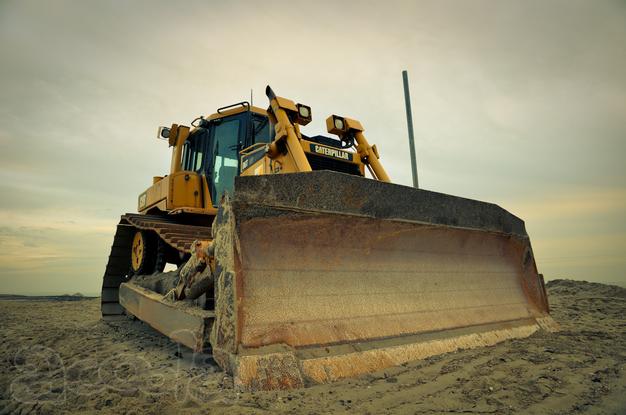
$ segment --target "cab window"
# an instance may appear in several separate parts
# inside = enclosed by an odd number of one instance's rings
[[[200,134],[196,134],[189,137],[183,146],[181,164],[182,170],[189,171],[200,171],[202,167],[203,155],[204,151],[203,146],[204,143]]]
[[[270,136],[270,124],[268,118],[254,114],[252,118],[252,143],[268,143],[271,141]]]

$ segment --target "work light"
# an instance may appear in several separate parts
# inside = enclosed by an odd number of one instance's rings
[[[344,122],[342,118],[336,117],[334,119],[334,126],[339,130],[344,130]]]
[[[311,108],[308,106],[301,104],[297,103],[299,104],[296,104],[297,110],[298,112],[297,123],[304,126],[311,122],[312,119]]]
[[[169,138],[170,134],[170,128],[161,126],[161,127],[158,128],[158,131],[157,138],[166,140]]]

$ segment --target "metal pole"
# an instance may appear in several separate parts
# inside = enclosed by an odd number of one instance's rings
[[[408,81],[408,74],[406,70],[403,70],[402,73],[403,80],[405,101],[407,122],[409,141],[413,186],[415,188],[419,188],[416,161],[416,157],[414,139],[413,127],[412,114]]]

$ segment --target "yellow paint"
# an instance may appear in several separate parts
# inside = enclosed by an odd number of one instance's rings
[[[135,233],[132,244],[131,259],[131,265],[134,271],[138,271],[142,263],[145,251],[144,252],[145,245],[144,234],[139,231]]]
[[[214,120],[243,113],[249,111],[269,118],[274,125],[275,137],[271,143],[263,145],[268,147],[265,156],[251,165],[244,168],[240,175],[255,175],[306,172],[313,171],[306,154],[312,154],[356,165],[362,177],[367,166],[376,180],[390,181],[379,160],[378,152],[375,146],[370,146],[362,133],[363,128],[359,121],[343,117],[345,124],[345,131],[332,131],[341,136],[351,131],[355,138],[356,151],[348,149],[340,150],[304,139],[300,132],[299,124],[305,125],[311,121],[310,107],[306,118],[300,115],[299,108],[304,106],[284,97],[274,97],[270,102],[269,112],[262,108],[253,106],[239,106],[208,115],[207,120]],[[172,123],[168,142],[172,149],[170,174],[165,176],[154,176],[152,185],[138,196],[138,211],[145,214],[158,212],[171,213],[189,213],[213,216],[217,210],[213,205],[213,199],[210,193],[210,184],[205,176],[196,172],[182,170],[181,163],[183,147],[191,132],[189,127]],[[240,152],[243,155],[258,148],[258,144]],[[345,159],[348,152],[352,160]]]

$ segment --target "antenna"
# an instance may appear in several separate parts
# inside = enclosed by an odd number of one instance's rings
[[[403,70],[402,72],[404,91],[406,111],[407,122],[409,142],[411,162],[413,185],[414,188],[419,188],[416,161],[413,127],[412,114],[408,81],[408,74],[406,70]]]
[[[253,90],[251,87],[250,94],[250,106],[254,105],[253,104]]]

